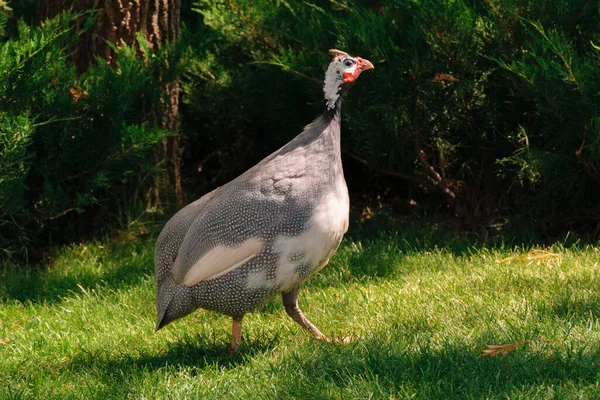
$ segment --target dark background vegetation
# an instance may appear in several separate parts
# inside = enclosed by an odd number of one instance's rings
[[[121,228],[147,233],[153,217],[162,222],[178,204],[149,202],[148,186],[165,167],[154,151],[164,138],[179,135],[181,146],[181,177],[188,202],[233,178],[300,132],[322,109],[322,78],[329,59],[328,48],[337,48],[373,61],[376,70],[363,74],[344,102],[342,144],[346,174],[355,211],[369,217],[365,209],[383,205],[394,214],[416,219],[433,216],[453,221],[453,225],[482,235],[526,231],[539,239],[572,233],[597,238],[600,227],[600,7],[597,1],[577,0],[536,1],[526,0],[441,1],[437,0],[369,1],[202,0],[181,2],[181,38],[155,51],[140,37],[136,45],[115,47],[117,61],[109,65],[100,58],[85,71],[77,71],[72,58],[79,39],[93,24],[96,13],[76,10],[40,22],[37,0],[0,2],[0,258],[24,257],[34,262],[54,245]],[[164,80],[180,82],[178,131],[159,128],[148,117],[152,105],[164,99]]]

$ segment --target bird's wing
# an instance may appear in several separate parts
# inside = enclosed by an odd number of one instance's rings
[[[279,213],[276,207],[268,207],[266,203],[270,204],[272,200],[264,199],[248,198],[248,193],[238,187],[234,189],[232,184],[211,200],[190,225],[179,247],[177,256],[174,260],[170,268],[174,284],[190,287],[202,282],[219,277],[238,268],[249,262],[259,254],[266,246],[265,236],[260,227],[269,226],[272,221]],[[261,206],[270,209],[273,213],[259,212],[252,212],[253,208]]]
[[[181,269],[174,269],[174,282],[189,287],[193,286],[202,281],[216,278],[225,274],[252,260],[264,247],[264,242],[258,238],[254,237],[246,240],[238,246],[234,247],[220,245],[206,251],[183,275]]]

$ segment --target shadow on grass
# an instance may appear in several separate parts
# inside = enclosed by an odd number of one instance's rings
[[[463,346],[449,344],[438,350],[422,347],[415,349],[414,345],[385,343],[375,339],[344,346],[324,343],[318,343],[322,351],[312,353],[312,357],[304,360],[290,359],[284,361],[295,365],[284,365],[281,369],[296,372],[286,377],[278,391],[283,398],[297,397],[298,388],[309,393],[318,393],[318,384],[323,386],[323,393],[327,393],[325,388],[334,385],[339,393],[364,394],[374,390],[377,397],[386,398],[407,396],[421,398],[508,398],[515,394],[534,395],[545,399],[544,395],[557,394],[563,385],[567,393],[578,393],[571,386],[581,389],[597,384],[597,377],[600,372],[600,353],[599,349],[569,352],[559,346],[543,352],[537,352],[525,345],[507,356],[489,357],[478,357],[478,352]],[[329,398],[325,394],[311,398]]]
[[[554,314],[559,318],[567,321],[572,320],[579,322],[592,322],[600,318],[600,299],[596,297],[585,299],[571,299],[567,298],[563,299],[553,307]]]
[[[90,375],[99,380],[109,385],[120,387],[128,382],[130,378],[139,378],[148,373],[153,374],[160,370],[168,374],[176,375],[186,369],[190,375],[195,376],[217,367],[223,372],[253,362],[254,357],[267,351],[273,347],[273,341],[244,341],[235,354],[229,355],[227,351],[227,344],[220,341],[212,341],[208,338],[200,335],[195,336],[186,336],[178,341],[167,345],[166,349],[156,353],[149,353],[143,352],[124,354],[107,353],[100,349],[93,352],[84,352],[74,358],[67,369],[76,370],[80,374]],[[116,389],[115,394],[123,391]],[[117,370],[120,374],[114,374]]]
[[[30,301],[34,303],[59,303],[63,298],[78,294],[85,290],[99,288],[116,290],[139,284],[153,273],[153,240],[147,239],[128,243],[95,244],[72,246],[61,250],[53,264],[47,265],[34,269],[25,266],[21,267],[6,267],[0,270],[0,301],[16,300],[21,302]]]
[[[600,299],[597,294],[596,284],[593,280],[579,283],[572,283],[581,290],[574,293],[570,290],[559,291],[551,304],[542,304],[539,306],[544,314],[552,315],[562,320],[586,325],[595,323],[600,317]]]
[[[439,350],[415,343],[382,341],[379,337],[343,345],[312,341],[281,357],[271,358],[267,361],[258,356],[273,349],[272,343],[256,342],[244,345],[238,354],[228,356],[222,343],[211,343],[199,336],[168,345],[168,350],[156,354],[122,355],[116,358],[101,352],[83,354],[72,361],[68,368],[106,384],[104,389],[114,397],[128,394],[127,384],[130,380],[145,381],[158,372],[180,378],[180,383],[172,383],[174,388],[189,384],[186,378],[202,375],[219,379],[220,374],[215,375],[215,367],[223,372],[255,363],[252,368],[279,371],[268,383],[269,387],[255,387],[257,391],[275,388],[278,398],[330,399],[333,392],[339,394],[335,398],[367,397],[371,391],[377,398],[391,398],[411,396],[418,398],[509,398],[513,396],[544,398],[551,394],[559,396],[562,386],[566,396],[597,385],[597,377],[600,373],[600,353],[597,348],[584,351],[569,351],[558,345],[540,351],[525,345],[506,356],[479,358],[477,350],[460,345],[449,343]],[[171,380],[160,378],[160,382]]]

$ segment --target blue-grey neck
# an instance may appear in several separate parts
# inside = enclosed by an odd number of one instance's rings
[[[340,146],[341,134],[341,96],[337,100],[333,109],[328,109],[326,105],[322,118],[325,128],[321,134],[321,136],[326,136],[325,141],[330,143],[328,144],[333,147],[336,158],[341,158],[341,150]]]
[[[329,166],[332,177],[333,178],[343,175],[341,159],[341,96],[337,100],[334,108],[328,110],[326,105],[322,119],[324,127],[320,135],[321,148],[329,149],[330,159],[331,164]]]

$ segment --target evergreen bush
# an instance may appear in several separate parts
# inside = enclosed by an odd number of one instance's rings
[[[141,42],[142,56],[130,47],[118,50],[118,64],[112,68],[101,60],[79,77],[68,58],[78,37],[71,29],[74,14],[65,14],[34,27],[36,1],[0,2],[0,247],[3,255],[36,255],[49,244],[99,229],[119,209],[144,208],[139,196],[147,180],[163,166],[152,164],[151,150],[168,132],[150,128],[152,106],[164,92],[158,76],[180,77],[182,88],[183,171],[192,199],[233,178],[298,133],[303,127],[322,111],[322,79],[330,48],[338,48],[371,60],[375,65],[345,99],[342,145],[347,166],[355,164],[387,185],[390,194],[428,210],[441,206],[474,226],[499,227],[510,221],[548,235],[575,228],[597,233],[600,210],[600,117],[598,112],[600,48],[599,6],[587,0],[557,0],[551,3],[528,0],[411,0],[407,1],[337,0],[282,1],[266,0],[199,0],[183,3],[184,39],[173,48],[152,52]],[[355,185],[357,179],[349,173],[346,180]]]
[[[35,28],[21,22],[16,37],[5,40],[0,49],[0,233],[0,246],[5,256],[18,255],[39,257],[41,250],[66,238],[76,239],[92,230],[100,230],[107,221],[105,214],[115,214],[118,208],[126,206],[139,183],[161,169],[153,163],[152,148],[170,132],[148,128],[147,120],[151,119],[151,105],[160,98],[162,90],[158,80],[158,70],[164,75],[170,73],[167,65],[177,65],[164,50],[151,54],[148,46],[141,46],[146,56],[140,57],[133,48],[118,49],[118,61],[114,69],[102,60],[78,77],[69,59],[71,47],[78,37],[71,28],[75,15],[65,14],[47,21]],[[101,204],[112,211],[102,212]]]
[[[204,175],[209,183],[228,180],[295,134],[321,110],[321,78],[328,59],[327,48],[339,48],[375,62],[375,72],[362,78],[345,102],[342,145],[350,161],[361,158],[375,174],[394,177],[403,189],[409,181],[418,202],[443,204],[467,222],[501,226],[505,221],[525,223],[539,233],[550,234],[573,228],[597,229],[600,202],[599,117],[598,111],[600,43],[599,8],[596,3],[584,0],[558,0],[550,3],[527,0],[485,0],[337,1],[199,0],[194,3],[200,18],[194,23],[197,39],[190,53],[184,88],[184,119],[188,137],[188,160],[193,159],[210,172]]]

